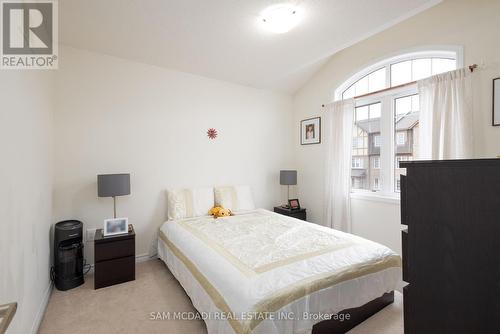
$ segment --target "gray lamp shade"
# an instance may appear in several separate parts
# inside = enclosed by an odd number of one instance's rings
[[[280,173],[280,185],[296,185],[297,183],[297,171],[295,170],[281,170]]]
[[[98,197],[110,197],[121,196],[130,194],[130,174],[107,174],[103,175],[97,175],[98,191]]]

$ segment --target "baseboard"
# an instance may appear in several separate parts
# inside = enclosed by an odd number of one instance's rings
[[[152,256],[147,253],[145,253],[136,256],[136,263],[143,262],[154,259],[158,258],[157,257],[157,255],[154,255]]]
[[[44,315],[46,309],[50,298],[51,293],[53,289],[53,283],[51,280],[45,292],[42,300],[40,304],[30,332],[32,334],[36,334],[38,331]]]

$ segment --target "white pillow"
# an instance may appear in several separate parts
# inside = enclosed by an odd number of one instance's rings
[[[221,206],[234,212],[242,211],[247,210],[254,210],[255,208],[252,195],[250,186],[244,185],[242,186],[235,186],[215,187],[215,200],[216,206]]]
[[[208,215],[209,210],[214,206],[214,191],[212,187],[206,187],[204,188],[193,188],[187,189],[167,190],[168,220],[188,218]]]

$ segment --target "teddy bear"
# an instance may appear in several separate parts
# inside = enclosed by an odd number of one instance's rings
[[[212,215],[214,218],[231,216],[232,214],[231,210],[218,206],[216,206],[209,210],[209,215]]]

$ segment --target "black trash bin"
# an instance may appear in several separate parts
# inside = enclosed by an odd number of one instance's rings
[[[75,220],[68,220],[59,222],[55,225],[54,234],[54,282],[57,289],[63,291],[71,289],[84,283],[83,264],[83,226],[82,222]]]

